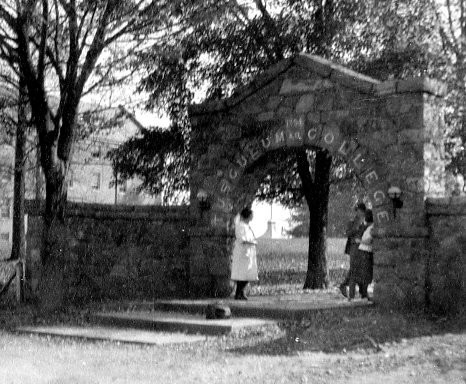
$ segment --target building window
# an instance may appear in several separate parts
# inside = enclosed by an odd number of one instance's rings
[[[100,188],[101,182],[101,174],[99,173],[93,173],[92,176],[92,181],[91,188],[97,190],[101,189]]]
[[[71,169],[69,172],[69,176],[68,183],[69,188],[72,188],[74,185],[74,173]]]
[[[101,159],[102,149],[101,145],[94,145],[91,154],[93,158],[94,158]]]
[[[122,193],[126,193],[127,189],[127,181],[123,181],[123,183],[122,181],[120,185],[119,183],[119,192]]]
[[[10,201],[11,200],[7,199],[5,200],[4,200],[2,205],[0,207],[0,217],[3,218],[10,218]]]
[[[0,233],[0,239],[4,241],[9,241],[9,232],[2,232],[4,233]]]

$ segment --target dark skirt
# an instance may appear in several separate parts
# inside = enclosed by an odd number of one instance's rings
[[[350,264],[349,279],[353,281],[358,284],[368,285],[372,282],[373,278],[373,253],[371,252],[363,251],[358,249],[358,244],[357,246],[352,247],[350,257]]]

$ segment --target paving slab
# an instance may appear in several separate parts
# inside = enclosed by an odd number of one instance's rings
[[[16,331],[23,333],[34,334],[45,336],[51,336],[75,338],[126,343],[150,345],[160,345],[171,344],[190,343],[202,341],[206,340],[206,336],[200,335],[190,335],[182,333],[174,333],[152,332],[143,330],[114,328],[91,326],[24,326],[16,328]]]
[[[172,312],[156,311],[138,311],[120,312],[98,312],[91,315],[91,320],[98,323],[107,325],[164,331],[172,331],[183,332],[192,334],[215,335],[219,335],[239,332],[245,330],[259,329],[264,326],[277,324],[271,320],[252,318],[206,319],[204,315]]]

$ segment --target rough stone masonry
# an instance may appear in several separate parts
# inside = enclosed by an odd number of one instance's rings
[[[391,306],[419,306],[425,302],[425,268],[429,253],[425,198],[443,196],[445,189],[444,177],[445,169],[443,138],[444,129],[443,104],[444,85],[433,80],[421,78],[382,82],[362,75],[316,56],[301,54],[281,62],[258,76],[246,87],[237,90],[230,98],[191,106],[190,115],[192,126],[191,212],[197,223],[191,232],[190,282],[200,291],[221,296],[230,293],[230,258],[233,232],[232,221],[243,205],[251,202],[264,174],[249,170],[266,153],[278,148],[299,146],[326,148],[332,155],[342,157],[356,172],[365,188],[373,208],[377,232],[375,259],[375,301]],[[403,207],[395,217],[392,204],[387,192],[390,186],[398,186],[402,191]]]

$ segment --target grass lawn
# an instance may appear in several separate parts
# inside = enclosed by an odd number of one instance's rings
[[[307,269],[308,249],[308,238],[294,238],[292,239],[259,239],[257,249],[259,276],[259,282],[251,287],[250,294],[296,293],[302,291]],[[343,280],[349,267],[349,257],[343,254],[346,239],[338,238],[331,238],[327,240],[327,263],[329,271],[329,280],[331,285],[334,286]]]

